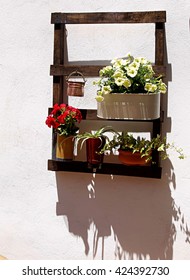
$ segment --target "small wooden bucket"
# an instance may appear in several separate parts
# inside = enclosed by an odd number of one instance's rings
[[[70,74],[66,80],[67,82],[67,94],[68,96],[72,96],[83,97],[84,95],[84,86],[86,82],[85,78],[84,78],[83,74],[77,71],[75,71],[71,73]],[[83,80],[84,81],[71,81],[70,78],[73,77],[79,77],[77,76],[81,76]]]

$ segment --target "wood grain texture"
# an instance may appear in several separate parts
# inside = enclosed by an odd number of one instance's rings
[[[155,64],[158,65],[163,65],[164,63],[164,59],[165,37],[165,33],[164,24],[162,23],[156,23],[155,26]]]
[[[119,12],[97,13],[52,13],[51,22],[53,24],[58,23],[63,24],[61,23],[68,24],[97,24],[101,23],[102,24],[113,23],[117,24],[118,23],[147,23],[166,22],[166,12],[164,11],[145,11],[141,12]]]
[[[52,160],[48,160],[48,170],[55,171],[61,171],[87,173],[108,174],[117,175],[132,176],[141,177],[152,178],[156,178],[160,179],[161,177],[161,167],[143,166],[128,166],[120,164],[108,163],[103,163],[101,169],[92,168],[88,168],[88,166],[87,162],[79,161],[67,161],[67,162]]]
[[[62,76],[67,76],[72,72],[77,70],[78,71],[82,73],[83,73],[84,76],[89,77],[98,77],[99,75],[99,71],[105,66],[101,65],[51,65],[50,68],[50,75],[55,76],[59,76],[64,75]],[[156,73],[161,74],[164,76],[166,72],[166,67],[162,65],[154,65],[153,68],[155,72]]]

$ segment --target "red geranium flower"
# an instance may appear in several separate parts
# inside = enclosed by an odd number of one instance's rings
[[[56,115],[60,110],[60,106],[57,104],[56,103],[53,107],[53,109],[51,113],[52,115]]]
[[[53,107],[53,109],[50,114],[47,118],[46,121],[46,125],[51,128],[52,126],[56,131],[56,132],[62,135],[75,135],[79,128],[76,125],[77,121],[79,124],[82,119],[82,115],[79,109],[67,105],[63,103],[59,105],[56,103]]]

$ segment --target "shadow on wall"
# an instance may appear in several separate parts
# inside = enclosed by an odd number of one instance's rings
[[[173,258],[173,244],[176,238],[176,222],[180,222],[180,227],[186,236],[186,242],[190,242],[190,231],[179,208],[171,197],[170,186],[171,181],[175,189],[175,178],[173,175],[172,167],[171,170],[170,178],[160,180],[154,179],[147,179],[118,176],[68,173],[56,172],[58,194],[57,215],[62,215],[67,217],[68,221],[68,231],[76,236],[81,237],[84,243],[85,253],[87,255],[93,252],[93,258],[96,257],[97,251],[101,251],[102,259],[106,259],[105,253],[109,250],[109,259],[111,254],[117,259],[154,259],[169,260]],[[114,248],[112,252],[104,244],[105,238],[114,235]],[[94,236],[92,244],[89,243],[88,232],[94,224],[93,231]]]

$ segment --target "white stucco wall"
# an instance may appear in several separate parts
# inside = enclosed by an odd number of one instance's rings
[[[190,53],[189,0],[161,0],[127,1],[119,0],[99,1],[31,0],[9,0],[0,2],[0,89],[1,93],[0,112],[0,217],[0,254],[14,260],[23,259],[124,259],[190,259],[190,145],[189,125],[190,121],[189,104],[190,85],[189,72]],[[169,141],[173,141],[184,149],[187,158],[183,161],[178,160],[175,154],[171,154],[170,160],[163,162],[163,175],[161,180],[119,176],[79,174],[62,172],[56,174],[47,170],[47,159],[51,157],[51,132],[44,124],[47,114],[47,109],[52,105],[52,79],[49,75],[49,66],[53,60],[53,27],[50,23],[51,12],[71,12],[144,11],[146,10],[166,10],[167,14],[166,33],[167,55],[169,73],[168,82],[168,114],[163,127]],[[76,29],[72,36],[81,39],[81,46],[75,45],[69,55],[71,60],[90,59],[91,55],[103,59],[111,59],[115,56],[121,56],[129,52],[139,55],[153,56],[152,47],[149,43],[149,33],[143,29],[133,44],[133,33],[128,44],[117,44],[121,38],[124,42],[128,38],[124,27],[118,32],[112,29],[101,31],[101,37],[95,32],[89,32],[90,39],[88,41],[88,29],[83,30],[82,39]],[[60,216],[56,216],[56,204],[59,200],[60,206]],[[93,100],[87,100],[85,106],[94,106]],[[91,43],[98,47],[92,50]],[[126,50],[126,45],[131,47]]]

